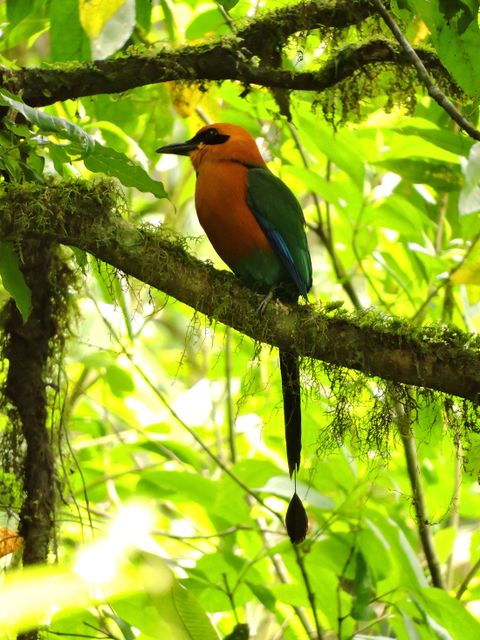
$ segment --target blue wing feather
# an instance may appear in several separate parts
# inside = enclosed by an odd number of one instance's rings
[[[274,250],[299,294],[306,298],[312,283],[312,265],[305,233],[303,212],[298,201],[288,187],[265,167],[250,165],[248,171],[247,201],[257,221],[270,242]],[[288,284],[284,282],[277,284]]]
[[[307,284],[300,274],[294,261],[291,253],[284,239],[279,231],[271,226],[269,222],[259,214],[255,212],[255,216],[260,226],[272,245],[276,253],[297,287],[299,294],[305,298],[307,298]]]

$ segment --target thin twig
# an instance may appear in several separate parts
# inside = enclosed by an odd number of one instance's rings
[[[456,593],[456,598],[460,600],[467,589],[471,580],[472,580],[480,569],[480,557],[472,567],[465,577]]]
[[[385,23],[391,31],[400,45],[403,49],[407,58],[412,64],[416,70],[420,79],[425,86],[429,94],[468,135],[476,140],[480,140],[480,132],[461,114],[450,100],[445,95],[431,77],[425,66],[413,48],[404,36],[400,29],[383,4],[382,0],[373,0]]]
[[[225,360],[226,390],[226,396],[225,401],[226,405],[227,423],[230,452],[230,460],[233,465],[236,461],[235,422],[234,417],[232,391],[232,356],[231,352],[232,348],[231,339],[231,335],[232,331],[230,327],[225,327],[225,346],[224,350]]]
[[[459,438],[457,436],[455,443],[455,456],[454,485],[451,503],[451,511],[448,526],[451,527],[455,534],[455,539],[457,536],[460,519],[459,509],[460,501],[460,492],[462,480],[463,459],[462,450],[462,444]],[[452,589],[452,583],[454,564],[453,565],[454,558],[453,549],[447,561],[446,576],[445,580],[447,589]]]
[[[445,589],[445,584],[440,569],[440,564],[435,550],[431,528],[429,522],[426,501],[420,471],[415,438],[411,429],[410,418],[410,414],[408,409],[397,404],[397,415],[399,430],[403,445],[406,459],[408,474],[412,490],[412,497],[416,515],[416,520],[419,534],[422,546],[431,577],[433,586],[438,588]]]
[[[311,587],[310,581],[306,569],[303,556],[301,551],[297,545],[293,544],[292,547],[296,557],[297,563],[300,569],[308,598],[312,612],[313,617],[318,640],[321,640],[324,636],[323,631],[318,618],[315,600],[315,594]]]
[[[426,299],[411,318],[412,321],[416,321],[422,316],[425,309],[430,302],[439,292],[444,287],[451,283],[452,276],[465,264],[468,258],[476,246],[480,239],[480,232],[478,232],[471,242],[461,260],[453,265],[448,274],[448,278],[443,280],[428,294]]]

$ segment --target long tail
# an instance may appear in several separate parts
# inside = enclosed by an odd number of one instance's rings
[[[298,357],[287,351],[280,351],[280,366],[282,382],[285,428],[286,449],[290,478],[299,468],[300,464],[301,442],[301,404],[299,364]]]

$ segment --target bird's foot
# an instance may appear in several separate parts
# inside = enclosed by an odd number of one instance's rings
[[[260,315],[263,315],[269,303],[272,299],[274,294],[274,290],[273,287],[263,299],[259,305],[257,309],[257,313]]]

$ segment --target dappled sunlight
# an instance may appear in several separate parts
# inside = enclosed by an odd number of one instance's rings
[[[142,552],[150,554],[159,548],[150,536],[153,520],[152,512],[144,505],[133,503],[122,508],[112,522],[105,538],[79,551],[72,567],[52,566],[29,568],[12,572],[5,576],[0,588],[0,630],[22,630],[49,623],[50,618],[59,611],[81,608],[139,590],[150,589],[156,593],[163,593],[172,587],[172,575],[159,558],[147,555],[144,560],[133,560],[135,554]]]

